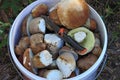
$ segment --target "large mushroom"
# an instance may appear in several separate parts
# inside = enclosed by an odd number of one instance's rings
[[[68,32],[69,37],[70,36],[75,40],[82,46],[86,48],[88,50],[84,53],[82,53],[79,51],[76,52],[80,55],[84,55],[90,52],[94,47],[95,42],[95,38],[93,32],[88,29],[84,27],[79,27],[81,28],[77,28],[72,30]],[[81,34],[81,32],[82,32],[82,33]]]
[[[57,9],[57,13],[60,21],[62,25],[63,25],[67,28],[69,29],[73,29],[78,27],[84,25],[87,20],[89,16],[89,9],[88,4],[84,1],[86,0],[60,0],[62,1],[58,4]]]

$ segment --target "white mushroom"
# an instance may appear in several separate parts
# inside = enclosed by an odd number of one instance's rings
[[[63,76],[61,72],[58,70],[52,70],[48,71],[46,76],[47,80],[62,80]]]
[[[66,78],[70,76],[73,71],[74,71],[76,67],[76,63],[73,55],[69,53],[66,52],[62,54],[57,58],[56,62],[59,69],[62,73],[64,78]]]
[[[52,56],[47,50],[43,50],[45,51],[42,51],[34,56],[32,60],[34,67],[39,68],[43,68],[49,65],[53,62]]]
[[[53,54],[57,52],[59,48],[60,49],[63,45],[63,40],[60,38],[55,34],[45,34],[44,38],[44,42],[48,45],[48,49],[52,52],[50,53],[54,53]]]
[[[38,33],[39,32],[44,34],[46,30],[46,26],[45,21],[43,18],[39,17],[32,19],[30,23],[29,24],[29,32],[32,34]]]
[[[39,71],[39,76],[44,77],[48,80],[62,80],[63,76],[61,72],[60,71],[56,69],[52,70],[43,70],[45,69]]]

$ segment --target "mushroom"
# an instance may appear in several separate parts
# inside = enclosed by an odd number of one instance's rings
[[[63,40],[60,38],[55,34],[49,33],[50,34],[45,34],[44,39],[44,41],[47,45],[48,50],[50,50],[51,54],[55,55],[58,51],[63,45]]]
[[[26,49],[23,55],[23,64],[25,68],[32,72],[33,72],[32,69],[31,64],[30,57],[29,53],[30,55],[30,48],[29,48],[27,49]]]
[[[27,34],[27,21],[29,16],[27,15],[24,19],[22,23],[21,31],[23,36],[26,36]]]
[[[39,33],[43,33],[44,34],[46,30],[46,26],[45,21],[43,18],[39,17],[32,19],[29,24],[29,33],[32,34]]]
[[[44,69],[39,71],[39,76],[44,77],[48,80],[62,80],[63,76],[61,72],[60,71],[56,69],[52,70],[46,70]]]
[[[23,56],[23,64],[25,68],[29,70],[29,71],[34,73],[37,74],[37,70],[38,69],[34,68],[33,67],[31,60],[33,56],[33,54],[30,48],[27,48],[24,53]]]
[[[37,33],[38,34],[34,34],[30,36],[30,44],[32,45],[36,44],[43,43],[43,36],[44,38],[43,34]]]
[[[48,11],[48,6],[45,4],[40,4],[38,5],[34,8],[32,10],[32,15],[35,19],[35,17],[40,17],[42,15],[46,14]]]
[[[61,25],[59,18],[57,14],[57,9],[53,9],[55,10],[52,10],[49,14],[50,19],[55,23],[59,25]]]
[[[62,54],[57,58],[56,62],[59,69],[62,73],[64,78],[66,78],[70,76],[73,71],[74,71],[76,67],[76,63],[73,55],[67,52],[66,52]]]
[[[40,52],[33,57],[32,62],[34,67],[37,68],[43,68],[49,65],[53,62],[52,55],[48,52],[50,51],[44,50]]]
[[[92,53],[98,57],[99,57],[102,51],[102,49],[100,45],[100,39],[96,37],[95,40],[95,45],[92,51]]]
[[[87,70],[88,69],[97,61],[97,57],[96,56],[92,54],[87,54],[89,55],[82,57],[84,58],[80,58],[77,62],[77,64],[78,68],[82,70],[83,71]]]
[[[91,30],[95,30],[97,28],[97,24],[95,20],[90,18],[89,17],[84,25],[85,26]]]
[[[89,9],[88,4],[84,1],[86,0],[61,0],[60,4],[59,2],[57,8],[57,13],[60,21],[62,25],[66,27],[68,29],[74,29],[79,27],[80,26],[84,25],[87,20],[89,16]]]
[[[26,26],[27,30],[26,28],[27,32],[28,37],[30,37],[29,25],[30,23],[33,19],[33,18],[32,14],[29,14],[27,20],[27,25],[26,23],[27,28]]]
[[[40,52],[46,49],[46,44],[44,43],[38,43],[34,44],[31,44],[30,47],[33,53],[36,54],[39,52]]]
[[[79,33],[77,32],[81,32],[81,31],[86,33],[86,38],[85,35],[82,42],[79,43],[80,45],[87,49],[88,50],[84,53],[80,53],[82,52],[76,50],[76,52],[80,55],[84,55],[90,52],[90,50],[91,52],[94,47],[95,43],[95,38],[93,32],[88,29],[84,27],[79,27],[81,28],[77,28],[72,30],[68,32],[68,35],[72,37],[74,39],[74,34]],[[81,36],[77,34],[75,37],[76,38],[80,38],[83,37],[83,36]],[[77,37],[77,36],[78,36],[79,37]],[[75,39],[76,40],[78,39]],[[80,40],[79,39],[79,41],[80,41]]]
[[[94,50],[93,48],[92,53],[98,57],[99,57],[102,51],[102,48],[100,46],[96,46],[95,48],[94,46]]]
[[[67,46],[62,47],[59,51],[59,55],[63,54],[63,53],[67,52],[73,55],[76,61],[78,58],[78,54],[71,48]]]
[[[22,55],[24,53],[25,49],[27,49],[29,47],[30,43],[30,41],[28,37],[22,37],[19,42],[17,46],[15,48],[15,53],[18,55]]]

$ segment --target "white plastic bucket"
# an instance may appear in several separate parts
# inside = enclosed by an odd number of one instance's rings
[[[21,12],[16,18],[11,28],[9,36],[9,44],[10,54],[13,60],[13,61],[21,73],[27,77],[32,80],[46,80],[46,79],[36,75],[30,72],[20,63],[15,54],[14,49],[14,48],[18,41],[21,35],[20,36],[21,32],[20,30],[21,24],[25,16],[31,12],[31,11],[36,5],[41,3],[41,4],[43,3],[48,5],[49,7],[49,8],[55,5],[59,0],[38,0],[29,5],[25,8]],[[93,66],[87,70],[83,73],[82,73],[79,75],[75,77],[67,79],[68,80],[94,80],[96,76],[97,71],[105,56],[106,51],[107,47],[107,33],[106,28],[101,18],[97,12],[91,7],[89,5],[90,11],[90,17],[94,18],[97,22],[98,26],[101,36],[103,48],[102,52],[100,56]]]

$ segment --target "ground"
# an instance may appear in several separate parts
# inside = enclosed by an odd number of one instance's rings
[[[120,80],[120,1],[118,0],[86,0],[88,3],[90,5],[99,13],[103,20],[106,26],[108,34],[108,47],[106,53],[108,56],[106,64],[103,70],[98,78],[98,80]],[[0,80],[22,80],[22,79],[18,74],[12,64],[10,60],[9,55],[7,44],[7,39],[5,44],[0,47]],[[1,7],[0,9],[0,22],[3,22],[12,24],[12,21],[9,20],[12,18],[14,22],[14,20],[17,15],[12,15],[12,9],[8,9],[9,11],[9,13],[8,13],[4,10]],[[0,35],[0,43],[3,42],[4,38],[3,40],[4,37],[8,37],[9,32],[10,28],[10,25],[7,29],[6,27],[5,30],[4,35]],[[26,0],[22,2],[22,4],[23,8],[18,11],[20,11],[26,6],[30,3],[27,3],[28,0]],[[0,5],[0,6],[5,4],[1,3],[2,0],[0,0]],[[10,1],[12,0],[7,0]],[[0,28],[1,30],[1,26]],[[0,45],[1,46],[1,43]]]

